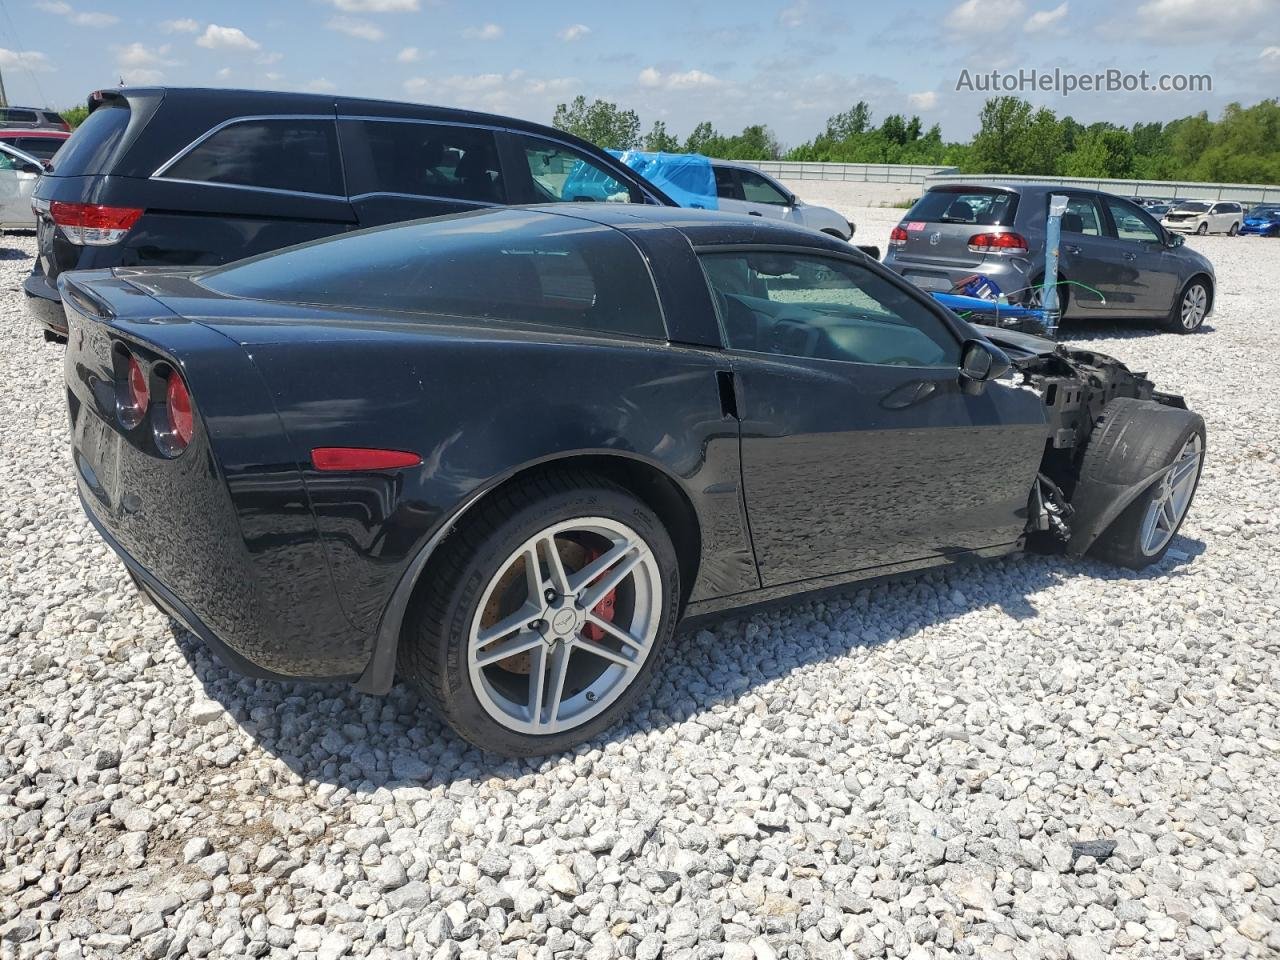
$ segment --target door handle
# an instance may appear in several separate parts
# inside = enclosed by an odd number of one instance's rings
[[[1128,261],[1133,261],[1137,259],[1137,254],[1130,252],[1123,253],[1123,258]]]
[[[761,217],[764,215],[759,211],[748,211],[748,215],[753,216]]]
[[[1074,245],[1066,245],[1063,249],[1067,252],[1074,255],[1079,255],[1081,252],[1081,247]]]

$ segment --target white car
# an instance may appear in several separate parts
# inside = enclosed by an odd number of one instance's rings
[[[1225,233],[1232,236],[1237,234],[1243,221],[1244,213],[1242,205],[1236,202],[1222,201],[1217,202],[1189,200],[1176,203],[1164,216],[1161,221],[1162,226],[1171,231],[1195,233],[1201,235],[1209,233]]]
[[[727,211],[784,220],[813,228],[845,240],[851,240],[856,227],[833,209],[804,203],[778,181],[750,165],[712,159],[719,209]]]
[[[0,142],[0,231],[7,229],[34,229],[36,225],[34,213],[31,206],[31,193],[44,168],[38,159],[6,143]]]

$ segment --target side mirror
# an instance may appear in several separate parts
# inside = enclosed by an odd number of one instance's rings
[[[21,172],[38,175],[42,175],[44,172],[44,168],[39,165],[27,162],[22,162],[19,168]]]
[[[1180,234],[1169,232],[1167,235],[1167,245],[1172,248],[1177,248],[1183,246],[1185,243],[1185,238]]]
[[[977,386],[1002,376],[1011,369],[1012,363],[1006,354],[985,340],[969,340],[963,346],[960,370],[962,383]]]

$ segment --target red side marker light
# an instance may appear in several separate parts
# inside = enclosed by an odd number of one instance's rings
[[[369,471],[386,470],[418,466],[422,461],[418,454],[406,451],[372,448],[346,447],[318,447],[310,451],[313,468],[320,471]]]

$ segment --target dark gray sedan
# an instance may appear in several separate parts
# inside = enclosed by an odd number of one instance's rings
[[[1012,301],[1035,304],[1042,300],[1049,196],[1056,194],[1068,197],[1060,244],[1059,296],[1065,318],[1108,317],[1153,320],[1180,334],[1196,331],[1213,308],[1216,286],[1214,268],[1206,257],[1184,246],[1183,238],[1163,228],[1149,213],[1127,199],[1096,191],[1037,184],[948,184],[927,190],[892,232],[884,264],[924,289],[948,291],[962,279],[977,274],[993,280]]]

